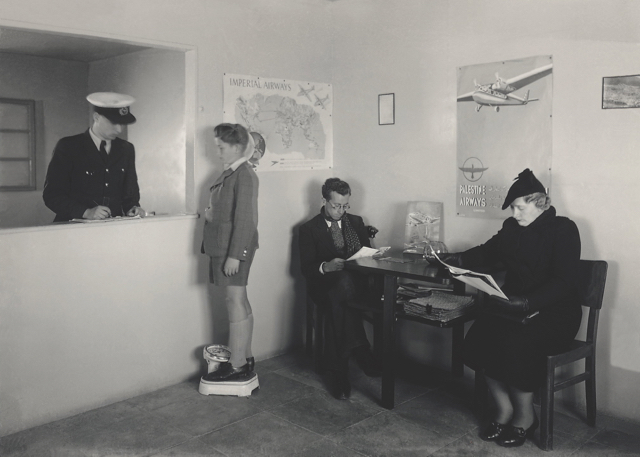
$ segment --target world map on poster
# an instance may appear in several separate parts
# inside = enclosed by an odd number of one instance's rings
[[[269,171],[315,169],[327,169],[332,167],[333,152],[332,131],[332,111],[333,93],[329,84],[263,78],[251,76],[224,74],[224,121],[244,125],[252,134],[257,144],[256,151],[250,162],[257,171]]]

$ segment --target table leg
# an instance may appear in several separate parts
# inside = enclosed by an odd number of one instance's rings
[[[464,372],[463,355],[464,329],[464,323],[461,323],[452,327],[452,371],[453,375],[459,377],[463,376]]]
[[[393,409],[394,405],[395,369],[395,308],[397,284],[397,278],[392,275],[385,275],[384,280],[383,328],[383,364],[382,387],[382,406],[388,409]]]

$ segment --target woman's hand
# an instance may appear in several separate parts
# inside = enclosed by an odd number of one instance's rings
[[[234,258],[228,257],[227,258],[223,268],[223,272],[227,277],[235,275],[239,270],[240,262],[240,260]]]
[[[444,254],[439,254],[439,258],[442,262],[454,267],[462,267],[462,263],[461,254],[459,253],[442,253]]]
[[[489,302],[490,306],[503,311],[507,312],[520,313],[529,311],[529,306],[527,297],[522,296],[518,296],[512,295],[508,296],[509,300],[505,300],[499,297],[495,296],[491,296]]]

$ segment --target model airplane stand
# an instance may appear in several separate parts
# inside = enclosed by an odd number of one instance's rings
[[[203,395],[224,395],[244,397],[250,396],[253,390],[259,387],[258,377],[256,373],[251,373],[239,379],[228,381],[208,381],[202,378],[199,386],[199,393]],[[214,344],[203,347],[203,356],[207,363],[208,374],[218,369],[220,363],[228,362],[232,353],[227,346]]]
[[[259,388],[259,384],[258,375],[255,373],[251,373],[244,377],[230,381],[206,381],[202,377],[199,386],[199,393],[203,395],[223,395],[243,397],[247,397],[251,395],[254,389]]]

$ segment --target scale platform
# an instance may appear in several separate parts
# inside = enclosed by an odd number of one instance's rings
[[[251,395],[253,390],[260,387],[257,373],[251,373],[251,375],[237,380],[229,381],[206,381],[202,377],[199,386],[199,393],[203,395],[223,395],[243,397],[247,397]]]

